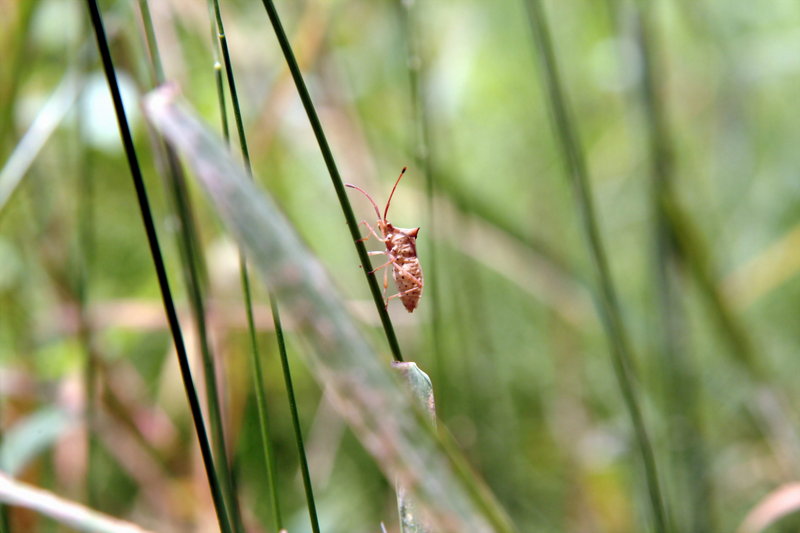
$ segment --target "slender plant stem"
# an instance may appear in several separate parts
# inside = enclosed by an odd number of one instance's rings
[[[371,268],[371,263],[365,246],[361,239],[360,231],[334,158],[315,108],[302,76],[300,69],[276,9],[272,0],[262,0],[293,79],[321,152],[330,176],[352,238],[354,243],[388,341],[394,359],[399,362],[403,361],[400,347],[384,302],[382,292],[376,277]]]
[[[240,249],[240,272],[242,280],[242,286],[248,309],[248,321],[251,333],[252,358],[255,372],[257,399],[261,422],[261,435],[265,450],[265,460],[271,485],[275,519],[278,524],[278,529],[282,529],[282,520],[279,506],[277,485],[274,470],[274,456],[269,437],[269,425],[263,376],[256,339],[254,322],[252,316],[250,286],[244,254]],[[295,399],[278,305],[271,292],[268,297],[272,314],[279,354],[281,361],[295,436],[310,521],[314,533],[319,533],[320,529],[299,417]],[[234,73],[226,38],[218,0],[212,0],[219,44],[222,53],[240,147],[248,176],[253,177],[252,166],[235,81]]]
[[[682,531],[698,533],[715,530],[711,502],[712,487],[709,480],[707,459],[701,435],[702,422],[698,405],[699,397],[697,383],[690,365],[686,343],[679,340],[688,338],[686,318],[681,304],[679,278],[680,254],[670,222],[664,210],[661,198],[672,195],[674,180],[674,152],[664,104],[658,89],[661,85],[658,80],[656,29],[651,18],[651,6],[643,4],[635,5],[637,39],[642,60],[642,77],[639,85],[649,141],[649,154],[651,166],[651,206],[653,214],[654,260],[655,277],[658,295],[661,336],[661,358],[663,371],[666,409],[671,412],[669,432],[675,444],[671,448],[675,463],[683,472],[681,485],[675,496],[683,499],[682,507],[688,511],[687,522],[676,526]]]
[[[273,510],[273,525],[277,531],[282,531],[283,523],[277,479],[275,461],[275,454],[271,434],[266,395],[264,384],[264,375],[258,346],[249,274],[244,254],[240,247],[239,254],[240,276],[243,294],[244,295],[250,345],[251,363],[253,367],[254,386],[259,420],[260,435],[267,473],[267,478]],[[222,132],[227,145],[229,144],[230,136],[222,70],[222,65],[217,61],[214,66],[215,77]]]
[[[180,163],[174,151],[167,143],[162,141],[161,146],[166,165],[170,195],[179,218],[182,230],[177,237],[183,266],[183,275],[190,301],[194,321],[197,328],[201,351],[207,395],[207,404],[217,468],[222,482],[223,493],[235,531],[243,533],[244,527],[235,486],[228,457],[217,375],[216,360],[210,343],[206,317],[206,305],[203,290],[205,283],[205,270],[200,247],[200,242],[190,203],[185,177]],[[139,4],[154,77],[154,83],[158,85],[166,82],[147,0],[139,0]]]
[[[29,38],[32,25],[33,16],[41,2],[35,0],[30,0],[19,3],[18,18],[17,22],[8,27],[17,27],[16,34],[11,48],[14,52],[13,56],[5,55],[4,63],[8,68],[4,73],[4,82],[0,88],[0,98],[4,104],[0,108],[0,147],[5,142],[6,138],[13,130],[14,118],[14,110],[18,107],[15,103],[20,85],[23,79],[23,71],[27,67],[29,58],[28,53],[29,48],[26,44]]]
[[[89,150],[78,148],[80,170],[79,170],[77,215],[78,223],[76,277],[76,291],[79,322],[78,336],[85,355],[84,382],[86,397],[86,425],[87,439],[86,476],[86,494],[88,506],[97,509],[99,501],[99,489],[95,472],[95,466],[99,451],[99,444],[95,434],[97,426],[97,395],[99,355],[95,347],[94,334],[88,311],[88,293],[92,267],[94,262],[95,217],[94,208],[94,180],[92,174],[92,158]],[[78,139],[83,138],[84,116],[88,116],[85,101],[82,97],[79,101],[80,109],[76,116],[76,134]]]
[[[307,500],[313,533],[320,532],[309,469],[305,451],[303,436],[296,401],[289,363],[286,350],[284,337],[280,321],[278,308],[274,298],[270,297],[270,305],[277,337],[282,368],[292,419],[292,424],[299,456],[302,479]]]
[[[223,58],[223,64],[229,89],[234,116],[234,120],[237,130],[240,146],[247,170],[251,176],[252,173],[250,158],[238,97],[232,63],[226,37],[219,4],[219,0],[210,0],[212,4],[215,18],[218,41]]]
[[[667,513],[663,499],[653,451],[640,407],[632,367],[632,357],[622,319],[616,292],[611,277],[598,225],[582,148],[570,116],[566,95],[563,89],[548,27],[540,0],[525,0],[540,62],[540,70],[546,85],[553,120],[565,167],[569,175],[575,196],[583,230],[588,244],[599,287],[596,296],[599,311],[610,345],[612,362],[620,389],[634,429],[644,468],[654,526],[658,533],[665,533],[669,530]]]
[[[94,29],[105,73],[113,101],[121,137],[132,176],[152,258],[154,263],[164,306],[177,354],[183,382],[189,403],[201,452],[213,499],[220,528],[225,533],[232,533],[229,519],[216,471],[208,438],[203,420],[199,400],[192,380],[190,366],[161,251],[144,182],[124,108],[102,20],[96,0],[87,0],[87,4]]]
[[[256,400],[259,417],[259,426],[266,467],[271,499],[273,510],[273,524],[277,532],[283,529],[283,524],[277,480],[275,453],[273,449],[267,403],[266,392],[264,386],[264,373],[259,355],[252,306],[252,298],[248,270],[244,253],[240,250],[240,276],[244,294],[252,358],[254,385],[256,396]],[[279,317],[273,311],[273,320],[281,354],[285,348],[283,345],[282,330]],[[308,501],[313,502],[313,494],[307,495]],[[305,457],[305,449],[301,447],[301,457]],[[270,302],[272,306],[273,300],[270,296]]]

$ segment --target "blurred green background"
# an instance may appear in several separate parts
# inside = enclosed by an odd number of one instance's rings
[[[632,532],[651,528],[641,463],[593,298],[598,285],[558,139],[525,1],[314,0],[277,3],[345,182],[359,184],[382,206],[401,167],[410,166],[393,199],[389,220],[402,227],[421,227],[418,249],[426,283],[420,308],[411,316],[395,301],[389,307],[406,360],[416,361],[433,379],[441,428],[451,434],[521,531]],[[556,57],[587,164],[597,216],[632,351],[639,403],[653,444],[666,504],[675,531],[735,531],[761,499],[800,475],[798,316],[800,253],[800,115],[795,106],[800,82],[800,4],[779,0],[760,5],[736,0],[660,1],[543,2]],[[14,159],[32,158],[11,198],[0,205],[0,357],[4,471],[70,499],[87,502],[86,375],[97,375],[93,507],[161,531],[214,531],[216,526],[128,170],[84,3],[77,0],[0,0],[0,30],[0,188],[11,179]],[[338,283],[344,312],[353,312],[389,363],[391,358],[323,162],[261,2],[236,0],[221,3],[256,179],[269,191]],[[268,531],[270,509],[255,414],[235,246],[200,195],[193,193],[208,269],[209,320],[223,378],[224,412],[246,521],[251,531]],[[307,373],[288,321],[287,335],[322,529],[327,532],[398,531],[393,488],[332,409],[321,386]],[[105,0],[101,5],[118,70],[191,354],[197,354],[175,244],[176,225],[138,102],[153,85],[137,3]],[[201,0],[170,0],[150,3],[166,73],[213,128],[219,128],[211,21]],[[310,531],[266,298],[257,286],[256,299],[284,508],[290,532]],[[14,511],[13,531],[59,531],[65,528],[29,513]],[[67,110],[48,137],[31,126],[48,101]],[[352,194],[357,217],[373,222],[374,212],[363,196]],[[768,531],[796,531],[799,522],[786,517]],[[28,131],[44,143],[40,151],[22,139]]]

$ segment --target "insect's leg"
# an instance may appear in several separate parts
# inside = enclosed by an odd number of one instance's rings
[[[366,220],[363,220],[358,223],[363,224],[376,239],[382,242],[386,242],[386,239],[379,236]],[[369,239],[369,235],[366,236],[356,241],[357,242],[364,242]]]
[[[396,261],[394,260],[396,259],[392,258],[391,259],[382,265],[379,266],[367,273],[372,274],[379,270],[388,266],[392,264]]]
[[[394,298],[403,297],[401,296],[415,292],[419,292],[421,289],[421,287],[413,287],[411,288],[388,297],[386,300],[388,306],[388,301]]]

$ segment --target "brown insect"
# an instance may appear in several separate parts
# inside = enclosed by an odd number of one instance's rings
[[[406,229],[393,226],[386,218],[392,197],[399,182],[408,168],[404,167],[395,183],[387,202],[382,216],[376,203],[371,196],[358,186],[350,184],[344,184],[363,193],[372,204],[378,217],[377,224],[383,236],[379,236],[373,228],[363,219],[359,224],[364,224],[375,238],[385,244],[387,250],[367,252],[371,255],[385,255],[389,258],[386,263],[373,269],[370,273],[392,265],[393,269],[393,276],[399,292],[387,298],[386,293],[388,286],[388,271],[384,269],[384,296],[386,308],[391,299],[399,297],[408,312],[413,312],[417,306],[421,297],[424,285],[422,272],[417,255],[416,246],[416,239],[420,228]],[[358,240],[363,242],[369,239],[368,235]]]

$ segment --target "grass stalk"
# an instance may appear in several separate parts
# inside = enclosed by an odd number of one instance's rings
[[[313,533],[319,533],[320,529],[311,479],[290,369],[278,304],[271,291],[268,296],[288,400],[310,522]],[[261,418],[261,428],[262,443],[265,448],[265,459],[272,488],[272,495],[276,521],[281,522],[276,481],[273,469],[274,455],[269,438],[269,424],[267,416],[266,395],[252,316],[250,285],[244,252],[240,249],[240,269],[243,290],[248,307],[248,323],[251,330],[251,352],[255,373],[258,407]],[[231,59],[218,0],[212,0],[219,44],[222,54],[238,138],[247,174],[252,178],[252,168]],[[282,524],[278,524],[278,529],[282,529]]]
[[[712,500],[712,488],[709,482],[709,468],[702,438],[702,422],[700,414],[698,385],[688,357],[686,342],[679,341],[688,337],[687,320],[681,304],[679,280],[680,254],[670,222],[664,211],[660,198],[671,197],[674,184],[674,150],[664,102],[658,90],[662,85],[659,77],[657,36],[650,5],[636,5],[636,38],[642,61],[642,77],[638,87],[643,102],[649,149],[651,185],[651,210],[653,214],[654,258],[655,282],[657,290],[661,336],[660,349],[665,393],[664,406],[670,412],[668,434],[672,436],[670,448],[674,463],[682,475],[674,496],[682,500],[682,506],[686,509],[685,524],[675,526],[683,531],[696,532],[713,531],[713,513],[709,506]]]
[[[78,224],[75,290],[78,310],[79,329],[78,336],[85,355],[84,380],[86,403],[85,409],[87,442],[86,471],[86,496],[88,505],[92,508],[97,508],[99,503],[99,489],[95,477],[95,466],[99,451],[99,443],[95,433],[98,417],[97,391],[99,354],[96,350],[93,327],[90,319],[88,305],[89,297],[88,293],[94,259],[95,245],[95,214],[94,209],[95,191],[90,150],[80,146],[75,150],[79,154],[77,192],[77,214]],[[85,98],[80,98],[78,102],[80,107],[76,117],[76,139],[83,139],[85,126],[84,118],[88,113]],[[83,73],[89,71],[88,61],[84,58],[81,65]]]
[[[164,306],[180,366],[182,379],[189,403],[192,416],[220,528],[225,533],[232,533],[227,509],[215,467],[198,397],[192,378],[187,353],[170,288],[163,257],[161,252],[149,202],[133,140],[122,101],[115,70],[98,5],[96,0],[86,0],[111,95],[126,156],[133,180],[151,254],[156,272]]]
[[[294,53],[274,4],[273,0],[262,0],[266,11],[307,115],[325,163],[356,249],[371,292],[394,359],[397,363],[403,361],[401,350],[392,323],[385,306],[381,289],[372,268],[366,248],[362,241],[359,228],[331,150],[312,100],[305,83]]]
[[[277,479],[275,452],[271,435],[263,369],[259,354],[256,329],[253,311],[252,291],[250,285],[250,278],[244,254],[240,247],[239,254],[240,276],[245,303],[252,366],[257,407],[259,418],[259,429],[267,475],[267,479],[273,511],[273,525],[276,531],[282,531],[283,523]],[[223,137],[228,145],[230,138],[223,78],[222,73],[222,65],[216,60],[214,67],[215,78]],[[276,332],[280,329],[276,326]]]
[[[540,71],[546,86],[551,114],[565,168],[569,176],[575,196],[581,224],[589,249],[595,272],[597,285],[596,300],[600,317],[610,344],[612,364],[634,432],[643,464],[654,527],[658,533],[666,533],[669,529],[667,513],[662,495],[653,449],[649,438],[640,406],[632,366],[632,356],[624,326],[615,288],[611,276],[596,217],[584,155],[568,107],[567,97],[563,89],[547,22],[540,0],[525,0],[540,64]]]
[[[292,420],[292,425],[300,463],[300,467],[312,530],[315,533],[319,533],[320,529],[312,487],[309,468],[305,450],[304,441],[297,407],[290,367],[287,355],[283,333],[280,321],[279,312],[274,297],[270,297],[270,305],[278,341],[281,364]]]
[[[199,340],[205,377],[207,407],[217,470],[222,481],[223,495],[235,532],[244,533],[244,527],[228,455],[219,389],[216,359],[210,344],[206,315],[206,306],[203,288],[206,284],[204,263],[200,248],[200,241],[182,167],[173,149],[162,140],[160,144],[165,161],[168,191],[181,226],[177,239],[183,267],[182,271]],[[155,84],[160,85],[166,81],[147,0],[138,0]]]
[[[16,34],[12,36],[13,43],[9,43],[11,48],[14,52],[10,60],[4,61],[9,67],[4,76],[4,82],[0,87],[0,99],[4,103],[0,108],[0,148],[5,143],[7,136],[13,133],[14,111],[17,107],[16,102],[20,84],[24,77],[23,73],[28,65],[27,43],[29,38],[32,25],[33,15],[40,3],[38,0],[30,0],[18,4],[18,22],[15,26]]]
[[[252,305],[252,294],[250,288],[250,279],[244,254],[240,248],[240,274],[245,300],[245,305],[251,349],[251,358],[253,369],[254,386],[259,417],[259,429],[267,474],[267,478],[273,511],[273,524],[276,531],[281,531],[283,527],[283,519],[281,510],[277,479],[275,451],[272,442],[265,387],[264,374],[259,355]],[[281,322],[277,312],[277,306],[270,297],[270,304],[273,309],[273,321],[278,342],[279,351],[282,355],[285,351]],[[305,459],[305,450],[301,442],[297,442],[301,458]],[[313,493],[306,491],[307,501],[312,502],[309,506],[313,506]],[[312,514],[316,519],[316,510]]]
[[[275,454],[271,434],[263,369],[259,352],[256,329],[253,311],[253,302],[248,269],[244,253],[240,247],[239,253],[240,277],[243,295],[245,300],[245,307],[250,345],[250,357],[253,370],[254,387],[259,418],[259,431],[267,474],[267,479],[273,511],[273,525],[277,531],[282,531],[283,523],[277,479]],[[214,67],[216,85],[223,138],[229,146],[230,136],[222,70],[222,65],[217,61]],[[275,326],[276,336],[279,329],[282,335],[279,318]]]

